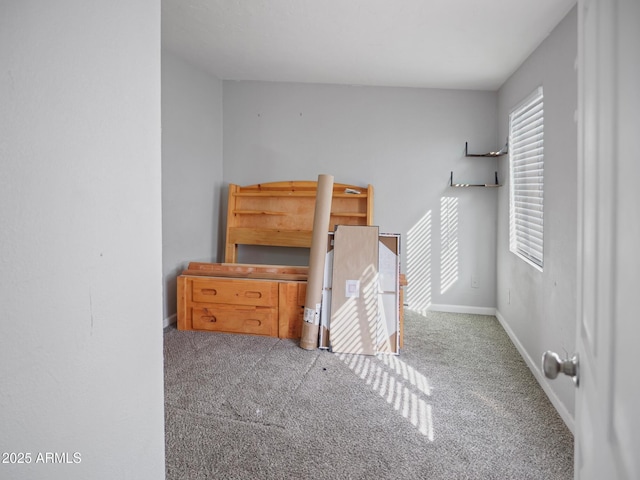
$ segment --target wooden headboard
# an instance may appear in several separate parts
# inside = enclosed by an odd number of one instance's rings
[[[229,184],[225,263],[237,263],[238,245],[253,245],[309,248],[311,244],[317,186],[317,181],[284,181],[244,186]],[[362,187],[338,183],[334,183],[330,219],[327,232],[335,230],[335,225],[373,225],[373,186]]]

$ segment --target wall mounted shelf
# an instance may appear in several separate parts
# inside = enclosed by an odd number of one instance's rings
[[[496,170],[495,175],[495,183],[493,184],[480,184],[458,183],[454,183],[453,180],[453,172],[451,172],[450,179],[450,187],[458,188],[475,187],[499,187],[503,186],[498,182],[498,175]]]
[[[468,148],[468,142],[465,142],[465,157],[475,157],[494,158],[502,156],[508,154],[508,139],[507,142],[503,148],[498,151],[476,154],[478,153],[469,153]],[[451,172],[450,177],[450,187],[460,188],[473,187],[498,187],[502,186],[498,180],[498,175],[496,170],[495,175],[495,183],[491,184],[482,184],[474,183],[476,184],[466,183],[454,183],[453,178],[453,172]]]
[[[469,153],[468,150],[468,142],[465,142],[465,157],[499,157],[507,154],[508,152],[508,141],[502,149],[496,152],[490,152],[478,154]]]

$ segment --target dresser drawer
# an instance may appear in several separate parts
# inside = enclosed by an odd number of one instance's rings
[[[192,323],[193,329],[235,333],[255,334],[259,335],[276,336],[278,331],[277,309],[273,308],[246,306],[216,305],[210,305],[206,306],[194,306],[192,309]]]
[[[192,282],[192,301],[198,303],[217,303],[235,305],[245,305],[269,307],[276,307],[278,300],[278,283],[270,281],[262,281],[240,280],[220,278],[210,278],[194,278]]]

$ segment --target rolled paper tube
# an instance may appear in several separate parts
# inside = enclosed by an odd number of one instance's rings
[[[329,224],[332,199],[334,176],[321,174],[318,178],[310,256],[303,322],[300,343],[300,347],[307,350],[312,350],[318,348],[318,337],[320,318],[320,310],[322,295],[328,228]]]

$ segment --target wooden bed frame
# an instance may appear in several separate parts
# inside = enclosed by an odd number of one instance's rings
[[[299,339],[302,325],[308,267],[298,267],[238,264],[238,250],[241,245],[253,245],[309,248],[311,243],[317,188],[317,181],[283,181],[243,186],[229,184],[225,258],[225,263],[211,264],[192,262],[177,280],[178,328],[185,330],[208,330],[236,333],[249,333]],[[364,187],[334,182],[330,221],[326,232],[333,231],[336,224],[371,225],[373,220],[373,189],[371,185]]]
[[[284,181],[243,186],[229,184],[225,263],[237,263],[239,245],[253,245],[309,248],[311,244],[317,186],[317,181]],[[336,225],[373,225],[373,186],[362,187],[334,182],[330,221],[326,232],[333,231]]]
[[[230,333],[245,333],[274,336],[282,338],[299,338],[301,332],[308,267],[237,264],[239,246],[252,245],[310,248],[311,243],[317,187],[317,181],[282,181],[244,186],[229,184],[225,263],[211,263],[191,262],[177,279],[178,328],[182,330],[206,330]],[[326,232],[334,231],[336,225],[373,225],[373,186],[364,187],[334,182],[330,220]],[[402,347],[402,294],[401,290],[400,313],[400,344]],[[401,286],[407,282],[401,274]]]

